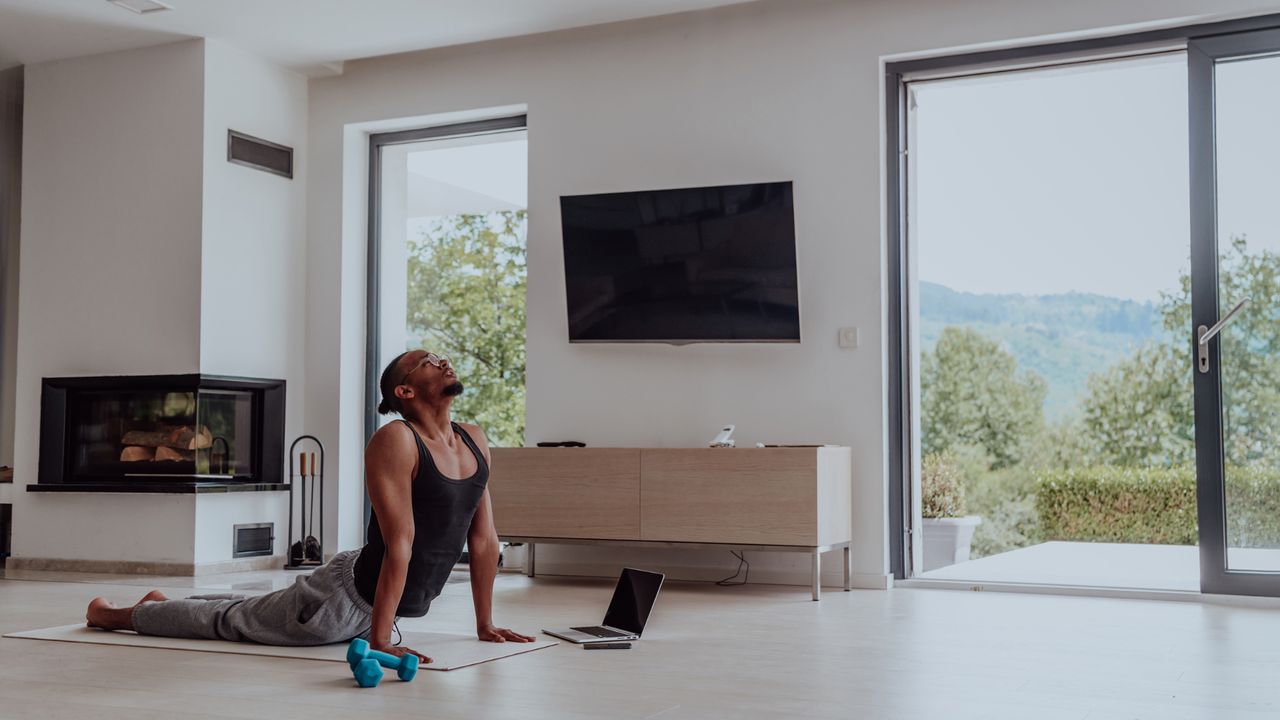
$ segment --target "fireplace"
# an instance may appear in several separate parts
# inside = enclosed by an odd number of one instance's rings
[[[232,489],[277,485],[282,482],[285,381],[203,375],[46,378],[43,383],[38,483],[29,490],[166,492]]]

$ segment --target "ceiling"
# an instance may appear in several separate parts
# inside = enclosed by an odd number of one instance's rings
[[[141,16],[102,0],[0,0],[0,68],[160,44],[195,37],[213,38],[244,48],[274,63],[313,76],[336,74],[342,61],[709,8],[752,0],[163,0],[175,10]]]

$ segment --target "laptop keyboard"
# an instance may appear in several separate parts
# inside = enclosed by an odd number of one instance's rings
[[[610,637],[618,637],[621,633],[598,626],[591,627],[574,627],[570,629],[594,636],[603,638]]]

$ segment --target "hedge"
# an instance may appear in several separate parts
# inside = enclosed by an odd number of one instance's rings
[[[1195,473],[1192,467],[1158,468],[1095,467],[1056,472],[1037,479],[1036,508],[1044,540],[1054,540],[1195,545],[1198,540],[1198,528]],[[1230,468],[1227,473],[1228,547],[1280,547],[1280,471],[1268,468]]]

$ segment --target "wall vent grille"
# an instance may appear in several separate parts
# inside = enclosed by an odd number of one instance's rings
[[[228,130],[227,150],[229,162],[261,170],[289,178],[293,178],[293,149],[289,147],[258,138],[233,130]]]
[[[272,554],[274,537],[274,523],[236,524],[233,529],[233,558],[256,556],[263,556]]]

